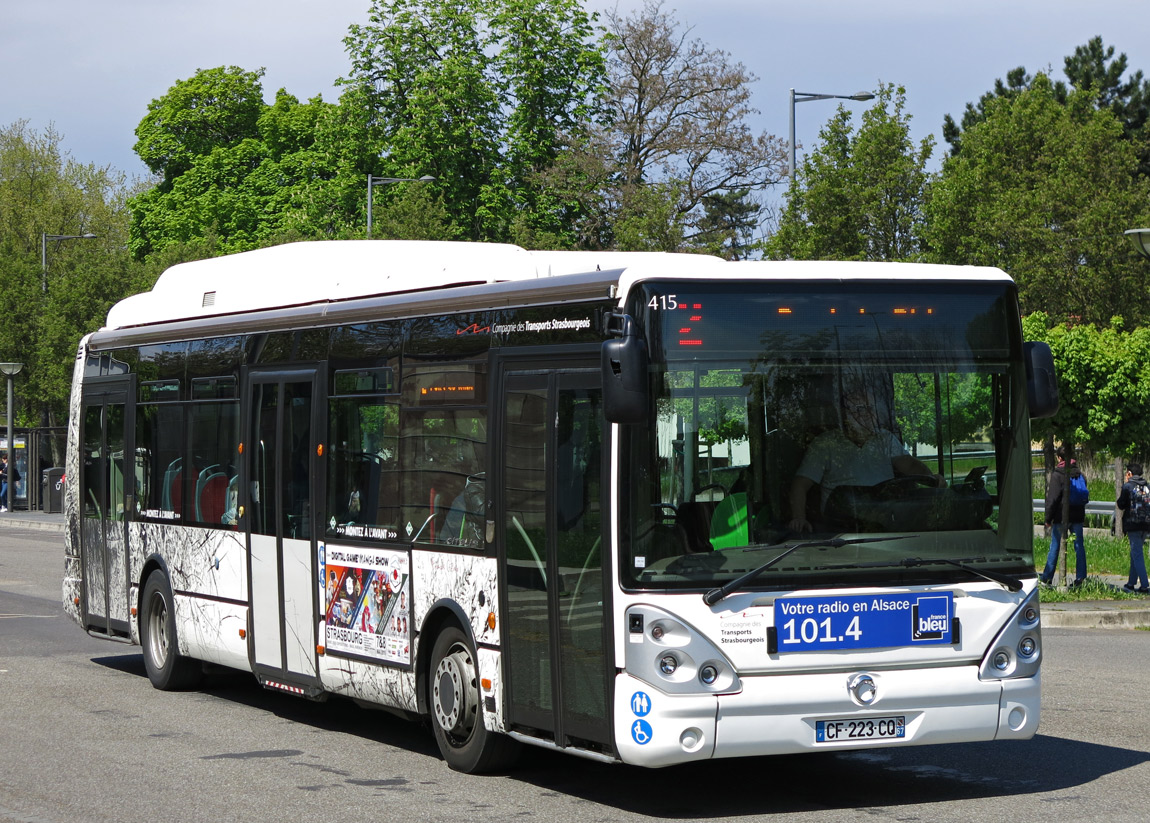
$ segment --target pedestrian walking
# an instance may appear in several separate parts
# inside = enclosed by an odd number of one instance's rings
[[[1124,483],[1116,505],[1122,512],[1123,528],[1128,537],[1130,548],[1130,567],[1127,583],[1123,586],[1126,591],[1150,595],[1150,581],[1147,577],[1147,572],[1144,554],[1144,541],[1146,532],[1150,530],[1150,486],[1142,476],[1143,466],[1139,463],[1132,462],[1127,465]]]
[[[1045,566],[1040,581],[1048,585],[1052,583],[1058,559],[1063,530],[1063,495],[1069,493],[1069,532],[1074,535],[1075,561],[1075,578],[1071,586],[1078,586],[1086,579],[1087,569],[1083,532],[1086,504],[1089,500],[1086,478],[1075,461],[1071,458],[1067,467],[1068,449],[1062,444],[1056,451],[1058,462],[1051,475],[1046,494],[1045,519],[1046,527],[1051,530],[1051,541]]]
[[[0,452],[0,513],[4,513],[8,511],[8,489],[9,483],[8,464],[8,460],[6,452]],[[14,462],[11,467],[11,482],[14,488],[21,478],[20,474]]]

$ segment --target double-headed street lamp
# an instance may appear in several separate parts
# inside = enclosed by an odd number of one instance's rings
[[[860,101],[866,101],[874,99],[875,95],[869,92],[861,91],[851,95],[816,94],[796,92],[792,87],[789,94],[789,110],[790,114],[789,131],[789,177],[793,180],[796,168],[795,106],[798,103],[817,100],[834,99],[840,99]]]
[[[14,492],[12,480],[12,474],[14,462],[13,399],[13,377],[23,369],[23,363],[0,363],[0,370],[7,378],[7,459],[4,481],[6,492],[6,496],[2,503],[6,510],[12,511]]]
[[[370,239],[372,231],[372,204],[373,198],[372,191],[375,186],[383,185],[387,185],[400,182],[431,182],[437,178],[429,175],[425,175],[419,178],[408,178],[380,177],[374,176],[369,173],[367,177],[368,179],[367,196],[367,238]]]
[[[98,236],[91,233],[87,233],[80,235],[65,235],[42,233],[41,251],[42,273],[42,290],[45,294],[47,290],[47,241],[52,240],[90,239],[94,239]]]

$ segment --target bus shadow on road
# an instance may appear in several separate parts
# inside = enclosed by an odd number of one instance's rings
[[[548,791],[562,793],[623,810],[671,819],[703,819],[748,814],[769,814],[924,804],[982,798],[1041,795],[1082,786],[1103,776],[1146,763],[1150,758],[1146,752],[1040,735],[1032,740],[881,749],[847,753],[818,752],[809,754],[707,761],[655,770],[581,762],[575,769],[569,756],[550,752],[534,753],[510,776]],[[1036,764],[1058,763],[1058,769],[1042,769]],[[706,789],[684,791],[689,785]]]
[[[630,812],[670,819],[705,819],[747,814],[770,814],[941,803],[971,799],[1043,795],[1084,786],[1104,776],[1149,762],[1147,752],[1038,734],[1033,740],[876,749],[846,753],[815,752],[810,754],[706,761],[652,770],[593,762],[545,749],[526,747],[517,765],[495,779],[510,779],[534,786],[546,794],[565,795]],[[312,728],[355,737],[441,760],[427,725],[367,709],[337,696],[325,702],[312,702],[262,689],[250,673],[208,666],[203,684],[193,693],[242,704]],[[92,658],[93,663],[147,680],[141,653]],[[1037,766],[1057,762],[1058,769]],[[689,785],[705,789],[685,791]]]
[[[333,694],[323,701],[308,700],[263,688],[251,673],[209,664],[205,666],[204,681],[196,688],[185,692],[244,705],[315,729],[348,735],[440,759],[431,731],[423,724],[383,711],[360,706],[345,698]],[[148,680],[142,653],[92,658],[94,664]]]

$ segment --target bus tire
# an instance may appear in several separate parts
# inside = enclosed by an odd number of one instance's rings
[[[491,732],[485,728],[480,710],[479,680],[475,653],[465,633],[455,625],[448,625],[438,634],[433,647],[428,683],[428,702],[435,739],[443,757],[450,768],[467,773],[482,773],[500,770],[511,765],[518,754],[520,744],[505,735]]]
[[[164,571],[157,569],[150,574],[145,584],[141,601],[140,633],[145,666],[149,679],[154,687],[161,690],[180,690],[192,688],[200,682],[202,675],[202,667],[198,661],[179,655],[173,597],[167,575]]]

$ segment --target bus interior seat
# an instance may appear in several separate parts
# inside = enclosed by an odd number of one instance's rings
[[[712,514],[714,510],[715,504],[709,501],[687,501],[680,504],[677,508],[675,522],[682,530],[686,539],[689,552],[711,551],[710,536]]]
[[[182,469],[178,469],[172,477],[170,491],[170,510],[178,515],[182,514],[183,492],[183,474]]]
[[[220,523],[227,508],[228,476],[223,472],[218,470],[218,466],[203,469],[197,482],[196,507],[196,522]]]
[[[363,523],[374,524],[378,523],[378,515],[380,503],[380,491],[382,468],[382,461],[379,455],[364,453],[360,457],[366,464],[366,480],[364,492],[361,496],[361,509],[360,518]]]
[[[721,549],[750,545],[750,525],[748,514],[747,496],[745,492],[735,492],[727,496],[717,504],[711,517],[709,542],[714,549]]]
[[[162,510],[179,512],[180,496],[183,488],[177,484],[182,472],[182,458],[178,457],[170,462],[164,474],[162,492]]]

